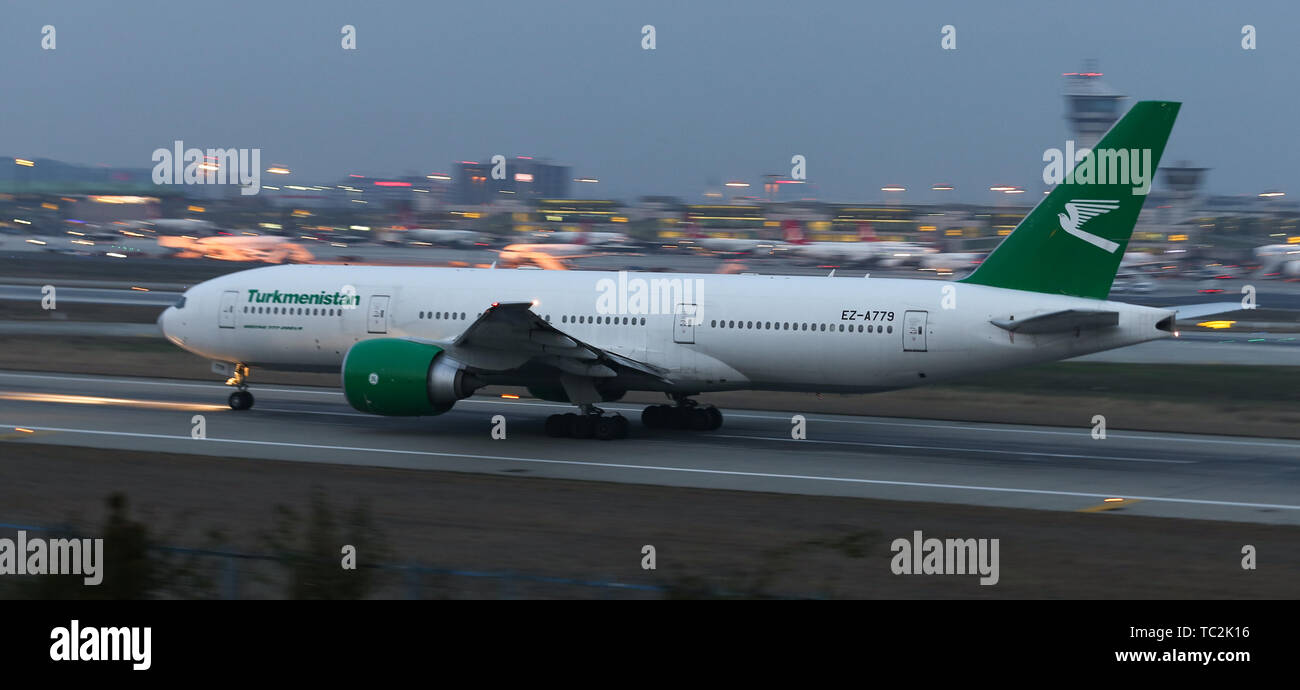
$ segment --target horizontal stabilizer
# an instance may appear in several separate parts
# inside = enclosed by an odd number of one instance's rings
[[[1176,312],[1176,320],[1194,319],[1242,310],[1244,306],[1239,302],[1218,302],[1162,307]]]
[[[1017,320],[1013,318],[1007,319],[996,319],[989,321],[995,326],[1014,333],[1035,334],[1063,332],[1079,329],[1096,329],[1117,326],[1119,314],[1115,311],[1073,309],[1048,313]]]

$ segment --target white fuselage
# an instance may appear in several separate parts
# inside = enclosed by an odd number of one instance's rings
[[[251,269],[207,281],[185,292],[184,307],[169,307],[158,320],[166,336],[177,345],[209,359],[269,368],[337,371],[350,346],[363,339],[408,337],[436,341],[452,341],[494,302],[534,302],[533,311],[561,331],[588,344],[663,369],[679,389],[695,392],[735,389],[865,392],[902,388],[973,372],[1061,359],[1170,336],[1156,326],[1173,311],[1104,301],[927,280],[746,275],[568,272],[409,267],[291,265]],[[989,322],[1072,309],[1117,311],[1117,326],[1035,335],[1013,334]],[[286,301],[340,293],[357,297],[352,307]],[[638,282],[659,297],[648,302],[629,299]]]

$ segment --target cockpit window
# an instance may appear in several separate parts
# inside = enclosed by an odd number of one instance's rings
[[[173,306],[177,309],[181,309],[185,308],[186,300],[185,296],[181,296],[178,300]]]

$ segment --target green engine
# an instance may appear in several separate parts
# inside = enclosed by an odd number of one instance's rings
[[[449,411],[457,400],[467,397],[483,385],[464,365],[448,356],[442,348],[429,344],[394,338],[379,338],[357,342],[348,351],[342,365],[342,383],[345,396],[352,407],[366,413],[390,416],[414,416],[437,415]]]

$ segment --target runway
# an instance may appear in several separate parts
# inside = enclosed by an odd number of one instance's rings
[[[257,403],[253,411],[233,412],[224,405],[229,389],[216,383],[0,371],[0,443],[24,442],[421,470],[435,470],[814,495],[850,496],[969,504],[1300,525],[1300,441],[1109,430],[1105,439],[1092,439],[1091,428],[1036,427],[910,419],[806,415],[807,439],[791,439],[792,412],[726,410],[726,424],[720,432],[651,431],[639,425],[639,406],[610,403],[603,407],[633,418],[631,439],[611,442],[548,438],[541,431],[546,415],[573,409],[561,404],[478,396],[462,401],[447,415],[425,418],[379,418],[352,411],[336,389],[254,385]],[[506,439],[492,439],[495,415],[505,420]],[[204,434],[194,433],[201,415]]]

